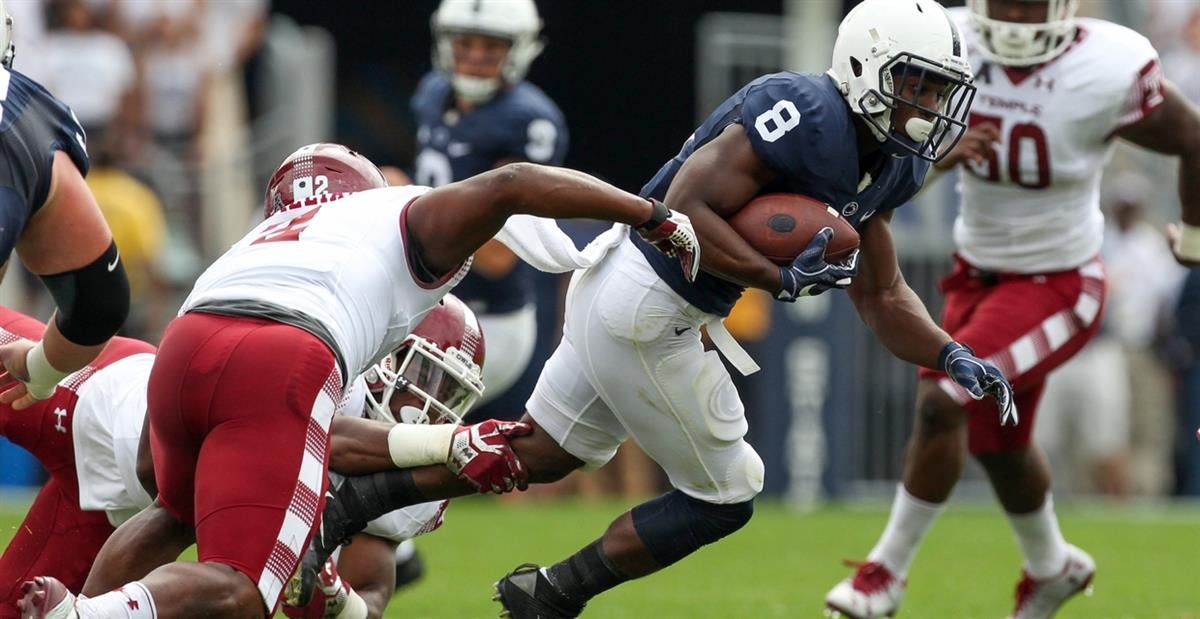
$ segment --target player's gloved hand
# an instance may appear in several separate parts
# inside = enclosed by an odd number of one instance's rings
[[[938,367],[963,388],[976,400],[982,399],[985,394],[994,397],[1000,412],[1000,425],[1015,425],[1019,423],[1018,413],[1014,404],[1012,387],[999,368],[990,362],[975,356],[974,351],[966,345],[953,341],[946,344],[939,353]]]
[[[333,619],[338,617],[346,608],[349,604],[352,594],[349,584],[340,579],[332,558],[327,560],[324,567],[320,573],[311,598],[304,607],[290,606],[285,603],[282,608],[284,614],[294,619]]]
[[[780,267],[781,289],[775,294],[778,300],[792,302],[802,296],[815,296],[827,290],[836,288],[843,289],[849,286],[858,271],[858,249],[854,250],[844,263],[831,265],[824,260],[825,250],[834,233],[830,227],[824,227],[816,234],[806,249],[789,266]]]
[[[532,427],[524,423],[491,419],[477,424],[457,427],[451,443],[447,464],[451,471],[477,488],[481,494],[489,492],[503,494],[514,489],[525,490],[528,486],[528,472],[512,449],[508,441],[512,437],[527,435],[532,432]]]
[[[687,281],[694,281],[700,267],[700,248],[697,236],[689,218],[684,214],[671,210],[660,201],[651,199],[653,210],[650,219],[635,228],[639,235],[667,256],[678,257],[681,263]]]

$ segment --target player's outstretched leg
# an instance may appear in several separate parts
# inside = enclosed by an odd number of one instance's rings
[[[124,583],[133,581],[144,577],[156,568],[176,560],[184,550],[195,542],[194,530],[174,517],[160,503],[156,502],[125,523],[112,534],[97,555],[91,571],[82,589],[84,596],[96,596],[112,590]]]
[[[980,453],[975,456],[983,466],[1004,509],[1024,557],[1023,571],[1015,591],[1015,607],[1011,615],[1014,619],[1042,619],[1051,617],[1068,599],[1081,592],[1088,591],[1095,572],[1095,561],[1084,551],[1067,543],[1059,527],[1050,492],[1050,471],[1044,454],[1034,445],[1028,444],[1018,448],[996,453]]]
[[[412,584],[421,579],[424,574],[424,563],[420,553],[416,548],[414,541],[410,539],[403,542],[397,546],[395,561],[395,586],[397,591]]]
[[[444,465],[410,469],[400,469],[361,476],[347,477],[337,486],[330,484],[326,492],[321,521],[295,573],[285,585],[284,596],[287,605],[297,607],[307,606],[322,569],[335,550],[365,528],[371,520],[396,509],[432,500],[419,490],[414,479],[414,474],[426,478],[441,478],[445,486],[458,487],[459,481]],[[469,485],[455,496],[466,494],[473,489]]]
[[[731,504],[712,504],[692,498],[677,489],[638,506],[617,518],[603,536],[562,561],[543,568],[530,564],[520,566],[497,582],[494,599],[503,605],[501,616],[516,619],[555,619],[577,617],[591,598],[628,580],[645,576],[673,564],[703,546],[721,539],[744,526],[753,514],[753,500]]]
[[[903,482],[898,488],[885,530],[864,563],[859,564],[855,573],[838,584],[826,595],[826,612],[858,619],[867,619],[894,615],[899,606],[906,584],[906,575],[922,539],[943,508],[944,503],[961,475],[966,457],[967,413],[945,394],[933,380],[925,379],[918,384],[916,425],[907,446]]]

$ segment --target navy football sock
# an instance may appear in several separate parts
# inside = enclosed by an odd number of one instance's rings
[[[601,539],[597,539],[567,559],[546,568],[547,578],[572,605],[581,606],[595,596],[628,580],[609,560],[603,552]]]

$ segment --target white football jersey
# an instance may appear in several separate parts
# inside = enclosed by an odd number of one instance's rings
[[[323,194],[307,199],[302,206],[277,213],[264,221],[203,272],[181,309],[181,314],[203,303],[226,301],[264,302],[297,311],[321,324],[334,339],[349,376],[357,376],[401,343],[411,330],[466,273],[470,260],[457,272],[432,285],[420,282],[412,272],[407,258],[405,218],[408,205],[430,188],[408,186],[383,188],[351,194]]]
[[[1031,71],[1012,70],[987,60],[978,50],[984,44],[981,35],[969,24],[967,9],[950,10],[964,32],[978,90],[970,113],[970,124],[993,123],[1000,129],[1000,139],[983,163],[967,162],[961,181],[962,206],[954,227],[954,239],[961,256],[974,266],[1000,272],[1031,273],[1068,270],[1084,264],[1099,253],[1105,224],[1098,199],[1102,169],[1112,155],[1115,132],[1142,119],[1163,101],[1161,71],[1155,49],[1147,39],[1132,30],[1107,21],[1078,18],[1077,40],[1061,55]]]
[[[141,486],[136,474],[137,455],[141,431],[145,420],[148,381],[155,355],[144,353],[122,358],[97,371],[79,387],[72,425],[80,508],[86,511],[107,511],[111,523],[116,526],[150,504],[152,499]]]

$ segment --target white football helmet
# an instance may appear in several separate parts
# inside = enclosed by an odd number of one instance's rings
[[[542,23],[533,0],[443,0],[431,19],[434,41],[433,66],[451,75],[453,88],[458,96],[476,103],[490,99],[505,85],[514,85],[523,80],[532,62],[543,50],[544,44],[539,35]],[[476,33],[510,40],[511,44],[499,78],[493,79],[454,74],[453,37],[464,33]]]
[[[11,68],[15,55],[15,48],[13,40],[13,21],[12,17],[8,12],[4,0],[0,0],[0,51],[0,65],[6,68]]]
[[[834,46],[832,68],[827,72],[835,81],[852,110],[865,120],[884,151],[897,156],[915,155],[933,162],[950,151],[961,136],[974,94],[973,77],[960,31],[944,8],[933,0],[866,0],[852,10],[841,23]],[[938,109],[924,108],[916,100],[904,100],[895,88],[911,76],[931,78],[943,84]],[[912,118],[902,127],[892,127],[893,111],[903,105],[915,107],[932,120]]]
[[[372,418],[391,423],[458,423],[483,393],[482,368],[485,352],[483,336],[476,316],[463,302],[453,295],[447,295],[414,329],[398,348],[369,369],[364,375],[368,387],[367,414]],[[422,406],[403,406],[397,415],[391,410],[390,401],[397,390],[406,390],[421,400]]]
[[[1016,67],[1030,66],[1047,62],[1065,51],[1075,37],[1077,28],[1075,18],[1078,7],[1078,0],[1021,0],[1032,3],[1039,2],[1047,5],[1047,17],[1045,21],[1034,23],[1019,23],[1000,20],[990,15],[990,0],[967,0],[970,22],[979,32],[984,42],[979,51],[987,58],[1004,65]]]

